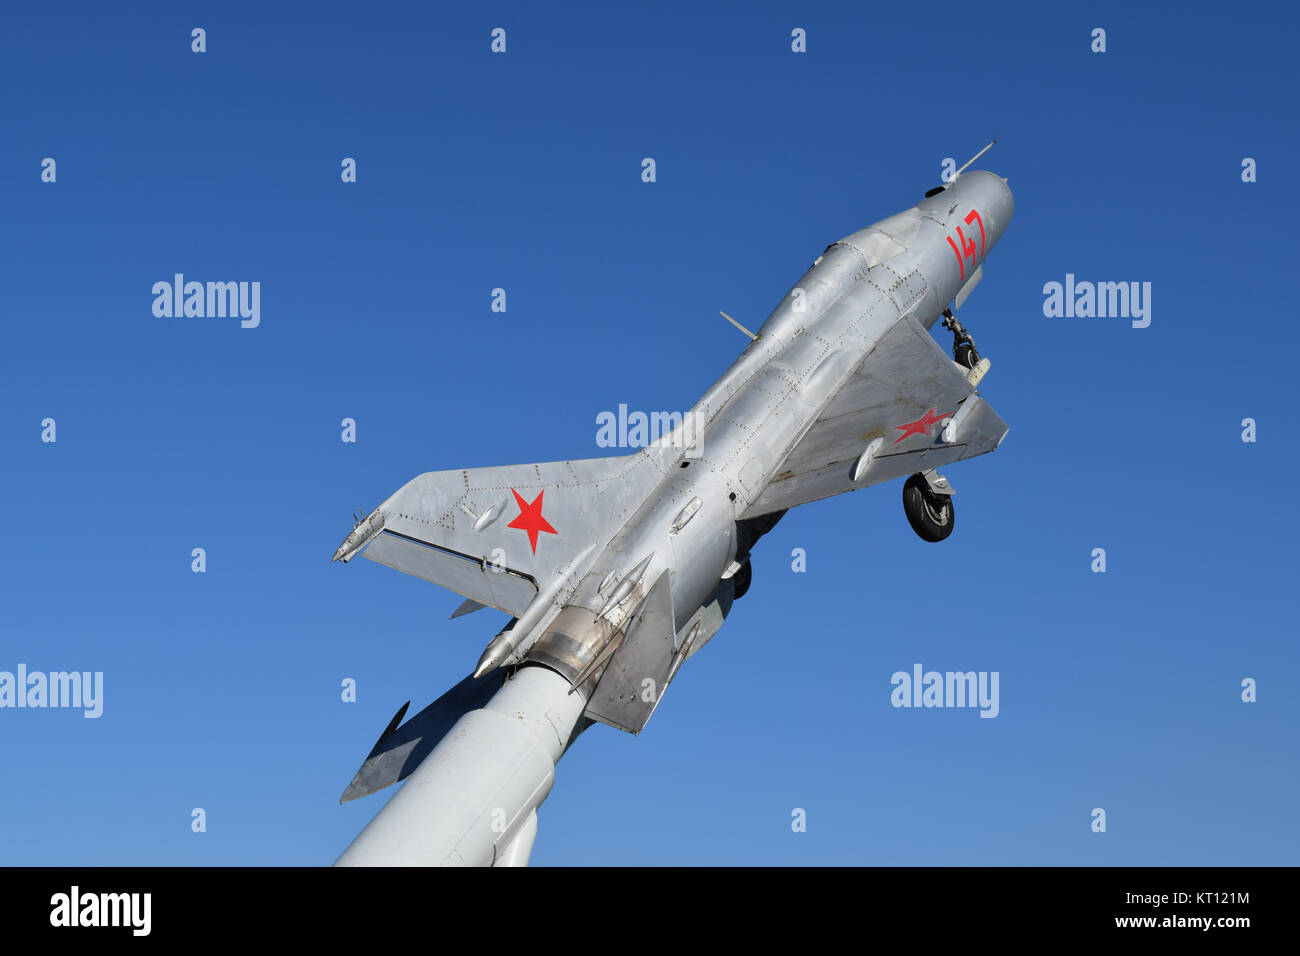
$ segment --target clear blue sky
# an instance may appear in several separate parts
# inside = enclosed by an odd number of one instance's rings
[[[383,803],[380,795],[339,807],[336,799],[399,704],[421,707],[466,674],[504,617],[493,610],[448,622],[459,597],[368,562],[329,563],[356,507],[369,508],[424,470],[594,456],[598,412],[688,408],[746,344],[717,310],[756,326],[828,243],[918,201],[950,156],[960,164],[996,134],[1003,139],[979,164],[1010,178],[1017,214],[963,315],[994,365],[982,392],[1012,428],[999,452],[947,469],[958,492],[958,529],[943,545],[923,544],[904,522],[897,482],[792,511],[755,552],[753,588],[712,643],[686,666],[641,738],[594,727],[564,760],[543,812],[533,863],[1295,864],[1300,846],[1293,403],[1296,262],[1294,8],[1281,4],[1090,5],[728,4],[446,7],[226,3],[14,15],[0,29],[3,327],[0,438],[7,546],[0,553],[0,669],[104,671],[104,714],[0,709],[0,864],[315,864],[331,862]],[[891,708],[889,675],[914,665],[1000,672],[1000,714]],[[1152,323],[1044,317],[1042,286],[1069,273],[1088,280],[1152,282]],[[192,279],[260,281],[261,321],[155,318],[151,286],[180,272]],[[492,27],[507,29],[507,54],[488,52]],[[357,159],[358,183],[340,183],[342,158]],[[1107,53],[1090,53],[1092,27],[1107,29]],[[191,28],[207,29],[207,53],[191,53]],[[358,421],[357,444],[340,442],[342,418]],[[1242,158],[1258,160],[1258,183],[1241,182]],[[807,30],[807,54],[790,52],[792,28]],[[358,680],[359,701],[340,702],[343,678]],[[1258,703],[1240,701],[1244,677],[1258,680]],[[1241,442],[1242,418],[1258,420],[1258,442]],[[1107,810],[1107,833],[1090,832],[1092,808]],[[507,313],[489,311],[494,287],[507,289]],[[190,572],[194,547],[207,549],[207,573]],[[207,811],[207,833],[190,832],[192,808]],[[656,158],[657,183],[641,182],[642,158]],[[790,832],[794,807],[807,810],[808,832]],[[1089,571],[1095,547],[1107,549],[1107,573]],[[57,182],[41,183],[42,158],[57,160]],[[791,572],[793,548],[807,550],[807,573]],[[57,443],[40,442],[45,417],[57,420]]]

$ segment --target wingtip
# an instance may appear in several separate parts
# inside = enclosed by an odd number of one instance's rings
[[[364,791],[360,788],[357,775],[339,797],[339,804],[342,805],[358,798],[364,795]]]

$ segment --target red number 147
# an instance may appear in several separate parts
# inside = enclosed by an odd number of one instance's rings
[[[946,239],[957,257],[961,279],[965,280],[965,260],[969,259],[973,266],[976,260],[975,244],[972,238],[967,238],[960,226],[956,229],[957,241],[950,236]],[[972,209],[964,219],[967,227],[974,223],[978,223],[980,234],[979,258],[983,259],[985,243],[985,231],[983,222],[977,211]]]

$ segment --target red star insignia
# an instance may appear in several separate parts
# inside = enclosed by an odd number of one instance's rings
[[[512,493],[520,510],[520,515],[506,526],[526,531],[528,535],[532,552],[536,553],[538,536],[539,532],[559,534],[542,515],[542,503],[544,491],[540,491],[532,503],[528,503],[512,488]]]
[[[911,436],[917,434],[928,434],[931,427],[946,418],[950,417],[950,413],[935,415],[936,408],[932,407],[918,420],[893,427],[903,430],[903,434],[892,444],[896,444]]]

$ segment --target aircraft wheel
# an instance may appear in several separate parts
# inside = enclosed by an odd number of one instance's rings
[[[734,587],[733,596],[733,600],[739,600],[746,594],[750,586],[752,579],[752,569],[750,561],[747,559],[736,573],[732,577]]]
[[[951,495],[944,495],[933,492],[922,474],[918,473],[908,478],[903,487],[903,501],[906,517],[916,534],[924,540],[930,542],[942,541],[952,533],[955,517]]]

